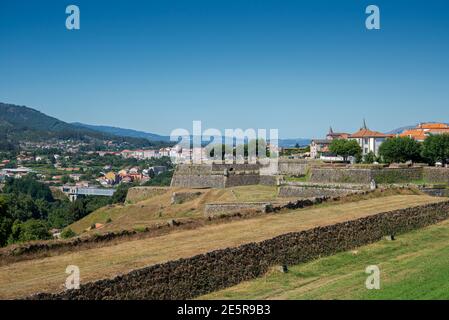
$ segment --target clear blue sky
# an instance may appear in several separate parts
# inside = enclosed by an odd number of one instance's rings
[[[421,121],[449,121],[449,0],[418,1],[408,0],[380,1],[331,0],[290,1],[280,0],[192,0],[102,1],[96,0],[44,1],[0,0],[0,101],[29,106],[68,122],[78,121],[93,124],[112,125],[166,134],[175,128],[191,128],[193,120],[202,120],[205,127],[223,128],[279,128],[281,137],[321,137],[331,124],[335,130],[353,132],[359,128],[364,117],[371,129],[384,131]],[[381,31],[368,31],[365,27],[365,7],[370,4],[379,5],[381,12]],[[65,30],[65,7],[70,4],[79,5],[81,12],[81,31]]]

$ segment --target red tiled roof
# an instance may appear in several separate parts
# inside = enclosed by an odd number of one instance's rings
[[[356,138],[375,137],[384,137],[382,138],[392,137],[392,135],[386,134],[380,132],[374,131],[367,129],[363,128],[361,129],[355,133],[350,135],[349,137],[352,138]]]
[[[334,138],[346,139],[351,135],[347,133],[332,133],[327,135],[328,136],[330,136]]]
[[[417,128],[428,129],[449,129],[449,125],[448,125],[444,123],[423,123],[419,125],[418,124]]]
[[[416,128],[404,131],[404,132],[398,135],[401,137],[409,137],[419,141],[422,141],[426,139],[429,135],[430,134],[440,134],[449,133],[449,128],[442,128],[436,129],[422,128],[418,126],[418,128]]]

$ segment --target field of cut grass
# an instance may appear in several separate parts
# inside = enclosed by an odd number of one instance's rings
[[[265,277],[257,279],[202,297],[202,299],[449,299],[449,220],[442,223],[401,235],[394,241],[383,240],[377,243],[365,246],[353,251],[337,254],[333,256],[322,258],[306,264],[291,266],[288,273],[283,274],[273,269]],[[370,265],[377,265],[380,269],[380,290],[368,290],[365,286],[366,277],[365,268]]]
[[[294,232],[354,219],[387,211],[441,201],[446,199],[420,195],[398,195],[314,208],[299,209],[287,213],[261,216],[255,218],[210,225],[191,230],[181,230],[158,237],[125,241],[114,245],[71,252],[67,252],[59,255],[12,263],[0,267],[0,298],[13,298],[44,291],[55,291],[62,290],[66,276],[65,269],[68,265],[76,265],[80,267],[82,283],[99,279],[108,278],[138,268],[181,258],[185,258],[219,249],[238,246],[245,243],[263,241],[284,233]]]
[[[99,209],[69,226],[75,233],[80,234],[92,225],[96,223],[105,224],[102,229],[90,231],[97,232],[113,231],[127,229],[134,229],[138,230],[147,226],[165,222],[170,219],[177,218],[191,218],[202,217],[205,204],[212,202],[231,202],[236,201],[240,202],[267,201],[275,200],[277,195],[277,188],[273,186],[265,186],[255,185],[253,186],[243,186],[225,189],[195,189],[203,193],[198,198],[179,204],[171,204],[171,197],[173,192],[192,191],[188,189],[172,189],[161,195],[154,196],[146,200],[133,204],[107,206]],[[109,218],[113,222],[106,224]]]

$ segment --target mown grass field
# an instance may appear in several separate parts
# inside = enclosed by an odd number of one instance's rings
[[[286,233],[299,231],[349,220],[397,209],[441,201],[445,199],[421,195],[398,195],[325,206],[300,209],[285,213],[270,215],[218,224],[210,225],[190,230],[181,230],[158,237],[126,241],[108,246],[64,253],[59,255],[12,263],[0,267],[0,298],[11,298],[23,296],[38,292],[63,290],[66,276],[65,270],[68,265],[76,265],[80,267],[82,283],[114,276],[138,268],[181,258],[185,258],[219,249],[238,246],[245,243],[261,241]]]
[[[274,269],[262,278],[240,284],[234,287],[202,297],[202,299],[449,299],[449,220],[442,223],[401,235],[394,241],[385,240],[350,251],[323,258],[301,265],[291,266],[289,272],[284,274]],[[370,265],[377,265],[380,269],[381,286],[379,290],[368,290],[365,286],[366,277],[365,268]]]

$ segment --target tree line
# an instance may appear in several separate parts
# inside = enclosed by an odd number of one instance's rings
[[[337,139],[332,141],[329,147],[330,152],[342,157],[346,162],[349,157],[354,157],[357,162],[370,163],[376,162],[389,163],[403,163],[408,161],[428,163],[430,165],[434,165],[439,162],[443,165],[449,163],[449,134],[442,134],[440,135],[431,135],[424,140],[424,142],[419,142],[409,137],[396,137],[385,140],[379,147],[379,156],[376,156],[371,152],[362,157],[362,149],[356,140],[349,140]]]

